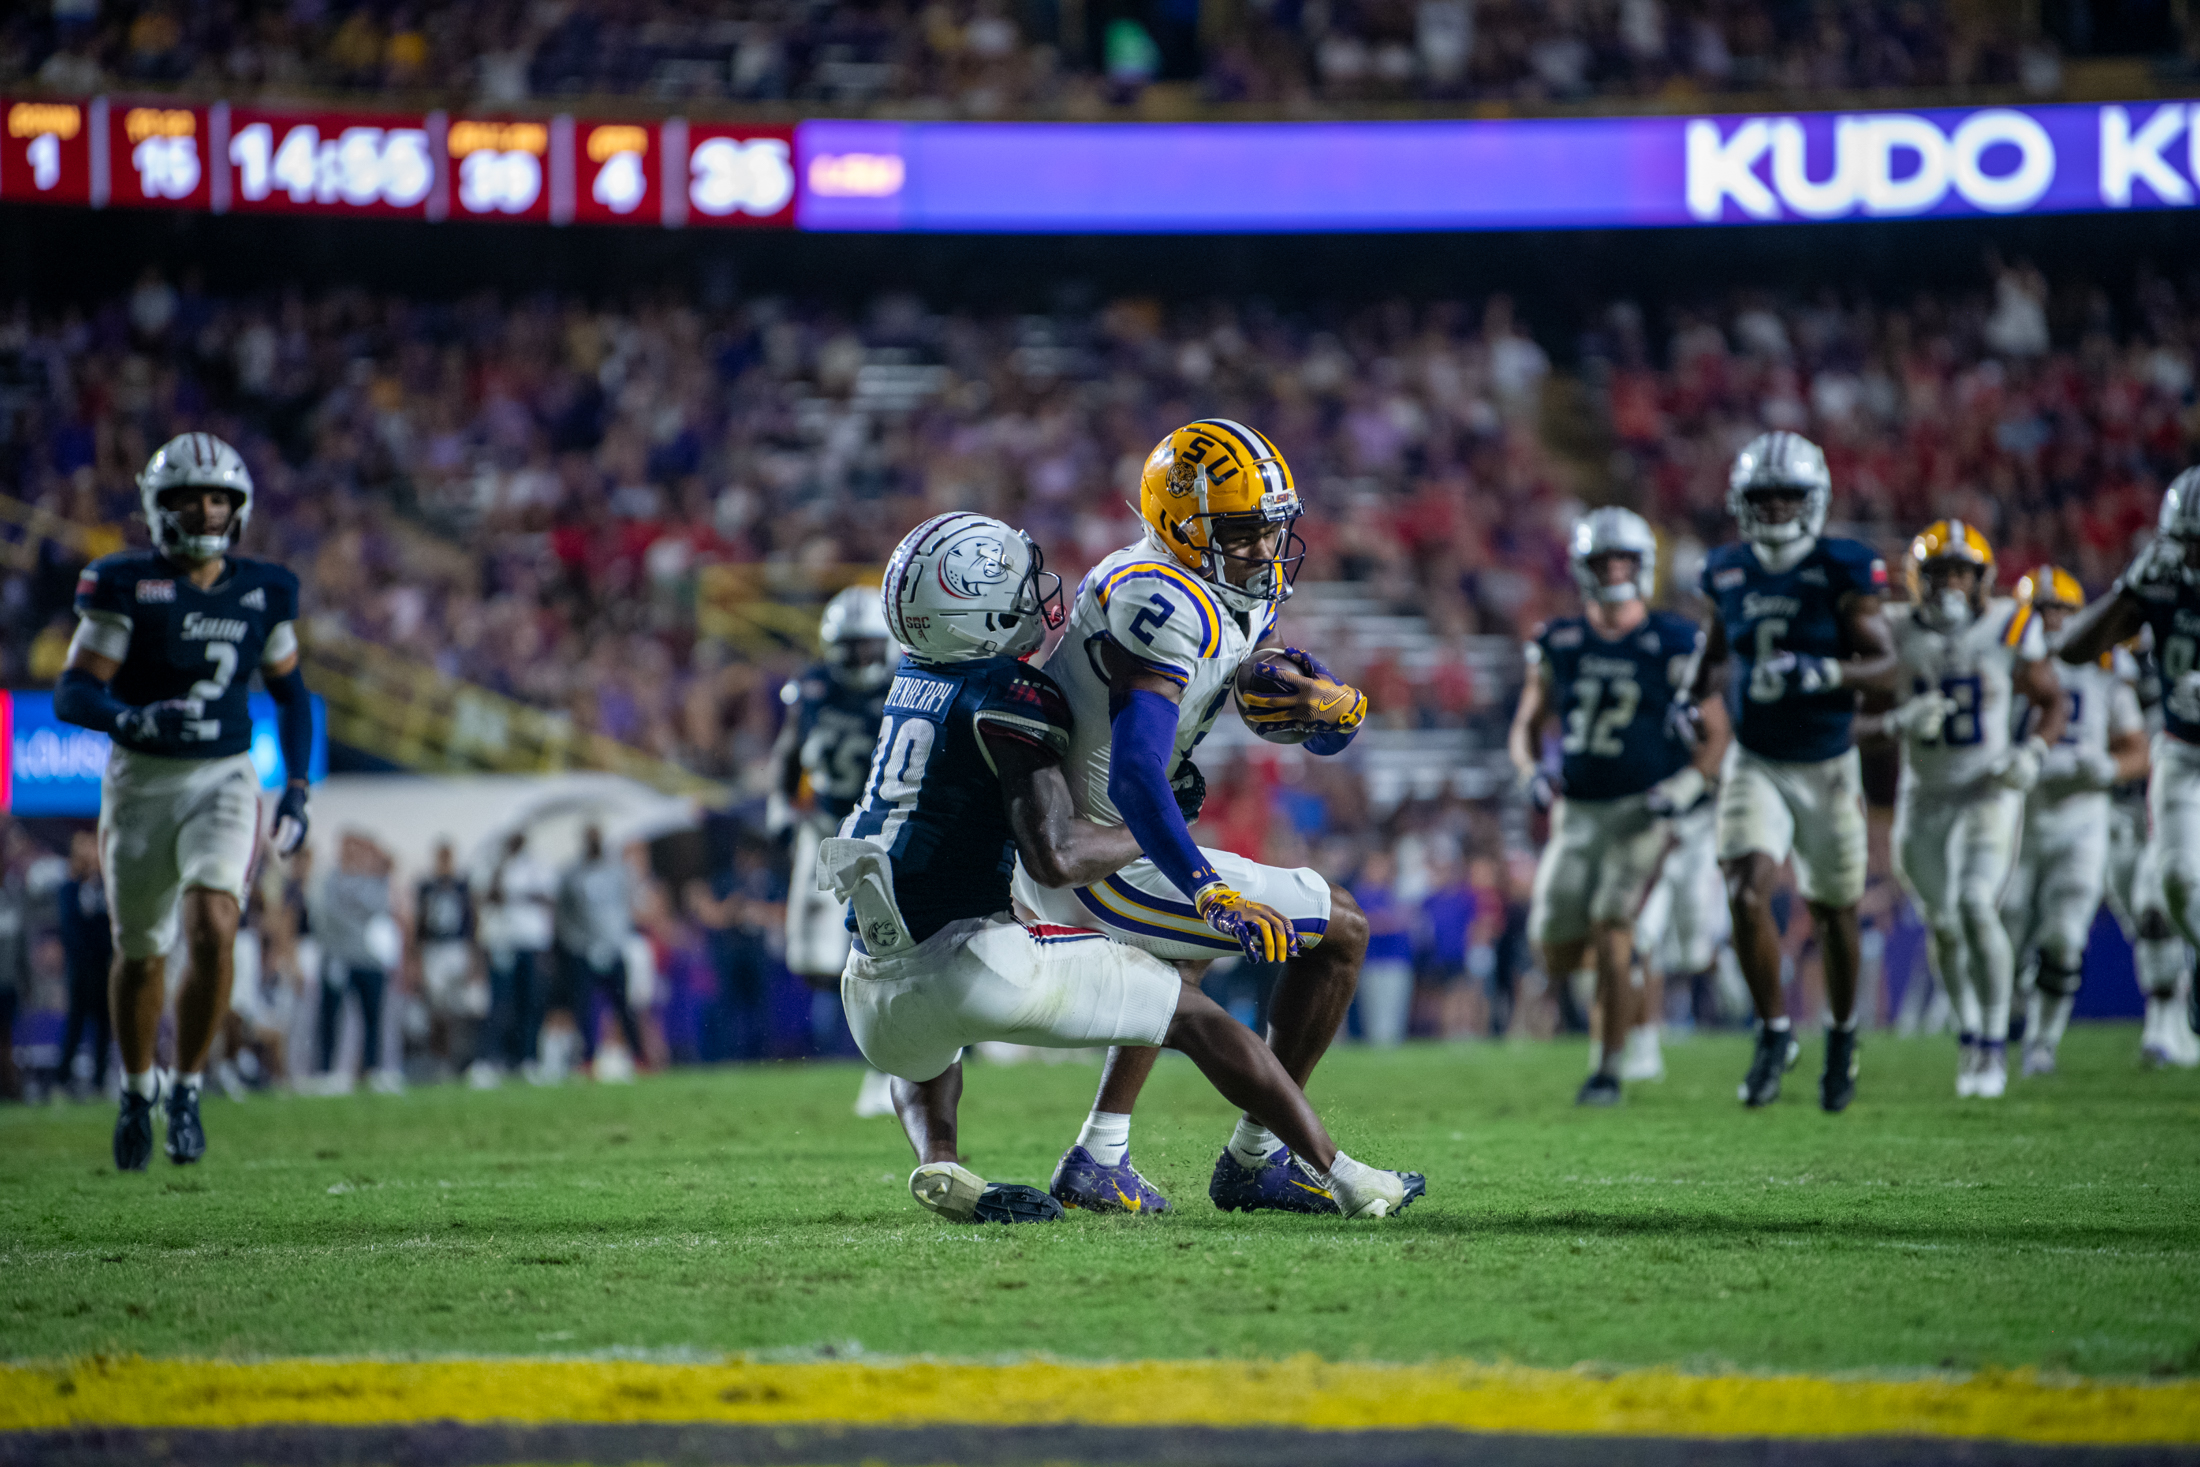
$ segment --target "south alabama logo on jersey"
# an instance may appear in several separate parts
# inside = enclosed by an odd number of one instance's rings
[[[985,593],[983,588],[1002,584],[1008,573],[1002,543],[984,537],[966,537],[953,544],[938,562],[937,575],[940,586],[951,595],[963,599],[976,599]]]

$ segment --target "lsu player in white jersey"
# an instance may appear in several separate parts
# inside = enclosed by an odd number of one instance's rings
[[[2111,795],[2107,898],[2131,947],[2138,981],[2145,1001],[2140,1056],[2149,1067],[2200,1067],[2200,1036],[2186,1018],[2184,994],[2192,978],[2193,954],[2170,919],[2158,847],[2150,840],[2146,783],[2120,785]],[[2140,668],[2136,688],[2146,732],[2150,761],[2165,722],[2158,659],[2141,649],[2146,637],[2119,646],[2132,652]]]
[[[2145,628],[2151,632],[2162,685],[2162,732],[2154,738],[2147,796],[2151,835],[2134,884],[2139,898],[2158,876],[2167,917],[2186,941],[2200,944],[2200,467],[2183,472],[2169,485],[2162,502],[2157,534],[2116,581],[2110,595],[2097,599],[2073,618],[2060,653],[2065,662],[2087,663]],[[2190,974],[2149,973],[2142,965],[2141,983],[2149,985],[2145,1050],[2149,1062],[2185,1065],[2200,1061],[2190,1039],[2200,1020]],[[2186,1013],[2176,1013],[2178,989],[2184,989]]]
[[[1932,964],[1958,1015],[1961,1050],[1955,1091],[1960,1097],[1995,1098],[2005,1093],[2007,1037],[2014,984],[2014,957],[1998,906],[2015,858],[2024,794],[2036,785],[2050,748],[2063,736],[2065,704],[2040,626],[2026,606],[1992,594],[1994,555],[1982,532],[1961,520],[1942,520],[1915,536],[1905,560],[1911,602],[1886,609],[1908,697],[1891,711],[1864,722],[1901,743],[1902,766],[1893,836],[1896,870],[1927,921]],[[2035,730],[2021,745],[2012,740],[2012,697],[2021,692],[2037,711]]]
[[[1147,857],[1092,885],[1049,890],[1019,864],[1012,889],[1019,904],[1044,922],[1091,929],[1183,966],[1234,954],[1283,965],[1270,1006],[1270,1045],[1302,1087],[1340,1028],[1356,988],[1369,927],[1350,895],[1311,868],[1283,869],[1196,844],[1188,828],[1203,784],[1190,756],[1228,703],[1250,654],[1270,647],[1276,618],[1304,552],[1293,528],[1302,507],[1288,464],[1265,436],[1235,421],[1202,418],[1167,435],[1144,463],[1138,506],[1145,534],[1093,567],[1079,587],[1066,635],[1046,665],[1074,712],[1065,772],[1080,816],[1130,828]],[[1169,1204],[1129,1164],[1129,1114],[1155,1058],[1152,1048],[1118,1048],[1110,1052],[1092,1115],[1055,1174],[1052,1192],[1065,1205],[1105,1211],[1161,1211]],[[1296,741],[1315,754],[1341,753],[1366,715],[1367,700],[1302,651],[1277,649],[1261,659],[1254,688],[1237,693],[1241,713],[1258,732]],[[1242,1119],[1216,1165],[1209,1196],[1223,1209],[1336,1212],[1335,1199],[1304,1187],[1287,1147],[1249,1117]]]
[[[2146,729],[2136,691],[2137,666],[2129,652],[2119,647],[2082,666],[2051,660],[2065,697],[2065,731],[2043,761],[2039,782],[2026,798],[2017,866],[2005,892],[2002,910],[2020,975],[2029,976],[2022,1071],[2027,1076],[2053,1074],[2056,1051],[2076,1000],[2090,929],[2102,901],[2110,867],[2110,791],[2145,776],[2148,760]],[[2049,646],[2057,645],[2069,618],[2085,604],[2084,590],[2073,574],[2055,565],[2042,565],[2019,581],[2016,599],[2036,620]]]

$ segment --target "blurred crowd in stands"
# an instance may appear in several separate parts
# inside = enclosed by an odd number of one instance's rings
[[[875,4],[785,0],[498,0],[474,5],[445,0],[54,0],[15,8],[0,23],[0,87],[32,83],[70,94],[129,87],[280,96],[379,91],[492,108],[589,96],[632,96],[670,107],[742,104],[900,116],[1099,116],[1133,101],[1157,79],[1187,84],[1208,105],[1248,104],[1283,113],[1399,101],[1538,104],[1728,93],[1821,95],[1901,88],[2004,88],[2051,96],[2062,84],[2058,51],[2031,8],[1934,0],[1253,0],[1065,5],[1046,0],[878,0]],[[2146,41],[2176,43],[2167,21]]]
[[[423,301],[351,292],[221,299],[154,273],[91,309],[0,309],[0,488],[83,527],[73,544],[31,540],[0,588],[9,684],[51,680],[67,643],[74,572],[85,556],[131,539],[132,476],[153,446],[188,425],[238,442],[260,486],[250,546],[302,571],[309,616],[723,780],[753,804],[799,647],[739,637],[712,620],[714,597],[832,589],[928,512],[972,506],[1030,526],[1068,578],[1132,536],[1136,466],[1167,427],[1205,413],[1254,421],[1288,449],[1309,504],[1307,583],[1418,619],[1437,655],[1407,666],[1347,647],[1340,670],[1369,687],[1379,728],[1461,728],[1512,689],[1472,685],[1459,648],[1503,645],[1573,602],[1563,535],[1582,502],[1613,497],[1642,506],[1664,534],[1669,582],[1684,585],[1701,546],[1727,537],[1724,480],[1734,449],[1766,425],[1800,429],[1825,444],[1835,475],[1835,520],[1894,554],[1921,523],[1951,515],[1982,526],[2000,550],[2005,582],[2050,554],[2101,590],[2150,524],[2162,484],[2196,457],[2200,279],[2153,274],[2054,287],[2023,262],[1986,260],[1972,288],[1894,299],[1737,294],[1684,307],[1611,303],[1539,343],[1506,299],[1300,308],[1128,299],[1044,316],[986,316],[882,296],[854,314],[790,299],[604,307],[570,299]],[[378,982],[408,974],[390,1012],[426,1014],[401,1042],[451,1068],[526,1069],[556,991],[590,1040],[633,997],[637,1026],[617,1046],[642,1062],[845,1051],[836,1008],[789,979],[777,956],[785,858],[755,835],[734,833],[698,883],[630,865],[626,937],[520,992],[507,967],[514,890],[557,892],[545,873],[504,883],[479,861],[466,871],[476,924],[465,937],[429,933],[414,893],[384,894],[389,924],[336,918],[348,955],[301,962],[292,911],[323,927],[300,875],[261,902],[262,973],[290,976],[299,1043],[321,1047],[320,1010],[374,1007]],[[1202,839],[1282,864],[1313,863],[1362,892],[1385,961],[1407,965],[1412,1033],[1535,1032],[1569,1021],[1569,1005],[1535,974],[1523,940],[1529,845],[1508,802],[1443,795],[1378,806],[1362,762],[1282,759],[1216,741]],[[0,987],[21,1000],[43,981],[58,1026],[70,984],[38,944],[63,941],[68,833],[12,831],[0,901],[34,901],[19,971],[0,949]],[[1216,977],[1232,1003],[1257,1004],[1255,974]],[[463,971],[424,952],[436,940],[467,944]],[[345,845],[334,861],[369,879],[375,857]],[[1886,942],[1908,919],[1883,882]]]

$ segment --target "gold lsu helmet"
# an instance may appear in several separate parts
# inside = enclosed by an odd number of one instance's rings
[[[1927,567],[1936,562],[1953,561],[1975,565],[1980,569],[1980,589],[1983,593],[1992,583],[1994,572],[1994,555],[1990,543],[1975,526],[1959,519],[1943,519],[1930,525],[1912,540],[1905,561],[1906,583],[1912,603],[1922,603],[1924,574]]]
[[[1289,597],[1305,548],[1292,527],[1302,511],[1290,468],[1273,443],[1258,432],[1230,419],[1199,419],[1172,432],[1152,449],[1141,474],[1139,513],[1152,535],[1179,564],[1231,599],[1280,602]],[[1283,527],[1275,553],[1260,560],[1241,586],[1225,576],[1227,561],[1249,561],[1249,557],[1224,554],[1216,542],[1218,529],[1254,525]]]
[[[2021,578],[2016,587],[2016,599],[2026,607],[2061,606],[2074,610],[2083,609],[2086,600],[2082,585],[2071,572],[2052,564],[2043,564]]]

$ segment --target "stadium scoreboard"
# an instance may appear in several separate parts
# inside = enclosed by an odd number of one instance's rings
[[[1706,225],[2200,207],[2200,105],[2183,101],[1788,115],[1334,123],[1099,124],[809,121],[788,125],[685,119],[516,118],[453,112],[397,113],[93,96],[6,99],[0,146],[0,200],[83,207],[573,224],[856,231],[1149,232],[1452,230]]]

